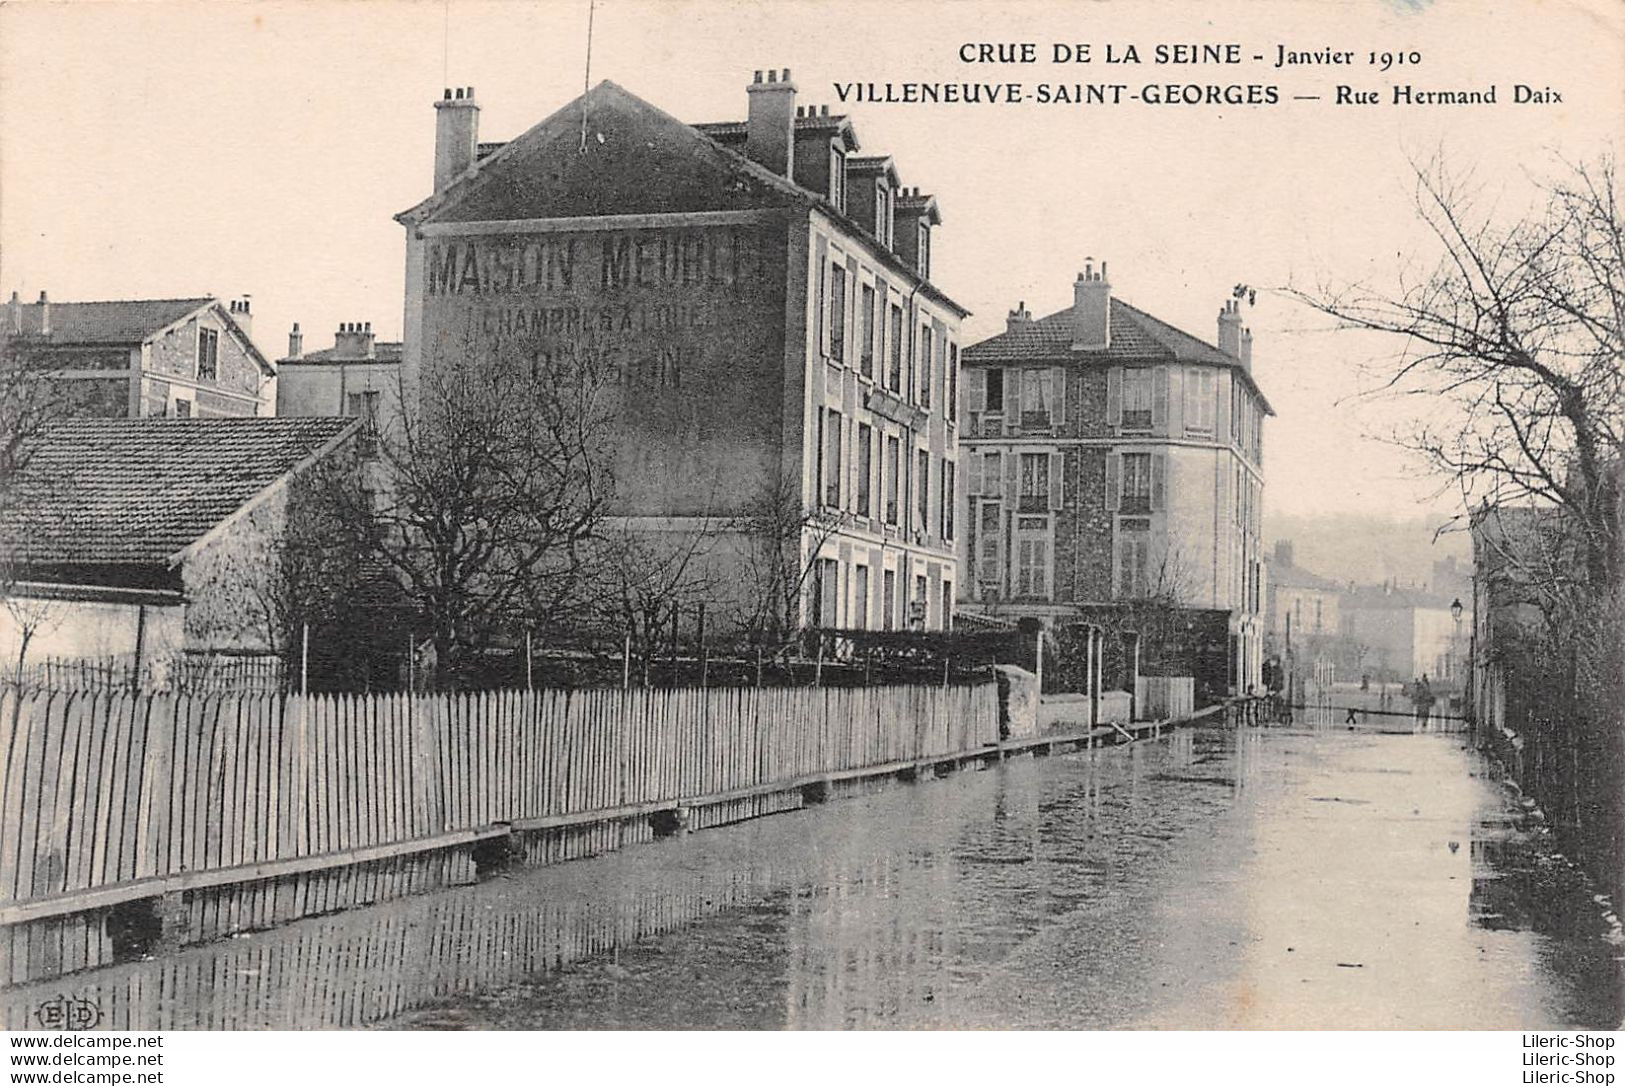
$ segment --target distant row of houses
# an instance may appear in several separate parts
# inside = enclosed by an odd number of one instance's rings
[[[1466,683],[1473,619],[1473,592],[1468,571],[1458,567],[1453,557],[1435,563],[1430,583],[1423,585],[1360,585],[1335,581],[1297,565],[1291,541],[1278,541],[1268,567],[1267,649],[1274,655],[1291,658],[1301,675],[1333,676],[1337,681],[1411,682],[1425,675],[1434,687],[1459,689]]]
[[[606,81],[509,142],[481,142],[473,88],[450,89],[436,105],[434,194],[398,217],[406,236],[403,342],[378,343],[368,322],[342,324],[331,347],[306,352],[298,324],[276,361],[254,346],[250,299],[11,304],[7,334],[17,346],[50,354],[84,417],[47,439],[68,470],[86,471],[85,457],[123,463],[101,504],[79,499],[49,506],[66,527],[26,541],[28,578],[82,573],[80,584],[199,597],[188,576],[202,538],[220,539],[317,456],[412,413],[425,382],[464,366],[535,366],[538,359],[591,360],[608,374],[615,422],[616,521],[630,530],[685,531],[737,516],[751,498],[788,479],[810,520],[801,543],[811,571],[801,619],[811,625],[861,629],[950,628],[959,614],[1062,625],[1129,602],[1153,600],[1216,620],[1223,685],[1239,691],[1259,684],[1265,650],[1266,564],[1261,553],[1264,419],[1274,413],[1257,382],[1239,294],[1224,300],[1211,342],[1114,296],[1105,265],[1085,261],[1069,306],[1040,319],[1018,305],[1002,333],[973,346],[963,343],[964,309],[931,280],[934,234],[944,219],[935,197],[903,182],[892,158],[864,152],[851,118],[801,104],[789,71],[753,78],[744,121],[686,124]],[[103,519],[122,525],[135,508],[151,519],[89,546]],[[187,618],[186,647],[215,645]]]

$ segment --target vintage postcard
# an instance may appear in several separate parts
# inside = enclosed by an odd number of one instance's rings
[[[1604,0],[1172,2],[445,0],[46,3],[0,3],[0,1018],[13,1077],[112,1069],[134,1081],[211,1081],[204,1048],[149,1064],[181,1031],[680,1030],[1519,1031],[1475,1065],[1523,1082],[1610,1082],[1625,1001],[1625,363],[1625,232],[1616,152],[1625,123],[1625,7]]]

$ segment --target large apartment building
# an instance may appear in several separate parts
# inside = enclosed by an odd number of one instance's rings
[[[784,490],[805,525],[800,543],[806,584],[800,621],[829,628],[940,627],[950,624],[956,593],[956,448],[960,307],[930,281],[930,252],[940,213],[932,196],[903,186],[890,157],[863,154],[849,118],[799,104],[787,71],[755,74],[745,120],[687,125],[607,81],[507,143],[480,143],[474,90],[448,91],[437,107],[434,195],[398,217],[407,232],[406,315],[402,367],[408,396],[420,396],[426,376],[462,365],[591,365],[608,380],[615,425],[615,512],[624,526],[656,532],[707,531],[721,537],[764,499]]]
[[[963,352],[965,428],[960,459],[966,464],[963,607],[1008,618],[1035,617],[1047,623],[1064,623],[1116,604],[1158,602],[1193,611],[1228,612],[1228,685],[1242,689],[1261,682],[1263,586],[1260,547],[1263,419],[1273,411],[1253,378],[1251,333],[1243,328],[1238,301],[1227,300],[1218,318],[1217,346],[1188,334],[1113,296],[1104,262],[1097,271],[1091,262],[1075,281],[1073,306],[1037,320],[1021,305],[1009,314],[1006,331]]]

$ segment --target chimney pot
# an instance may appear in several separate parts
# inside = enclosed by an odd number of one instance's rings
[[[1077,350],[1100,350],[1110,346],[1110,285],[1104,274],[1104,264],[1100,275],[1094,273],[1092,256],[1085,261],[1085,271],[1079,275],[1074,285],[1073,326],[1072,349]]]
[[[788,67],[782,70],[782,82],[788,82],[791,80],[791,71]]]
[[[302,333],[299,322],[295,321],[292,326],[289,336],[288,358],[302,358]]]
[[[829,116],[829,107],[827,104],[823,104],[820,111],[822,116]]]
[[[43,305],[48,303],[48,296],[46,290],[41,290],[39,296],[39,304]]]
[[[796,106],[796,85],[788,79],[788,69],[784,80],[778,80],[778,70],[768,70],[766,82],[757,78],[747,88],[748,105],[745,148],[746,156],[780,176],[794,177],[794,119],[801,115]],[[813,115],[810,107],[805,115]]]

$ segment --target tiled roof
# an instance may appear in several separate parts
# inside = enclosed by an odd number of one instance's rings
[[[315,417],[236,419],[88,419],[59,422],[41,435],[25,472],[18,478],[10,509],[0,513],[0,537],[20,565],[65,564],[166,563],[300,463],[357,424],[355,419]]]
[[[399,363],[403,356],[403,342],[375,342],[374,347],[374,357],[366,358],[339,353],[337,348],[330,348],[309,352],[297,358],[286,358],[279,360],[278,366],[296,366],[304,364],[323,365],[354,364],[382,364]]]
[[[965,364],[978,365],[1013,363],[1095,363],[1132,361],[1164,361],[1195,362],[1230,367],[1247,374],[1240,361],[1198,338],[1156,318],[1117,297],[1110,298],[1110,344],[1102,350],[1072,350],[1072,307],[1024,324],[966,348],[961,356]],[[1258,390],[1249,373],[1247,379]]]
[[[206,297],[175,299],[73,302],[49,302],[51,332],[45,338],[48,343],[63,345],[88,344],[133,344],[141,342],[161,329],[212,303],[214,299]]]

